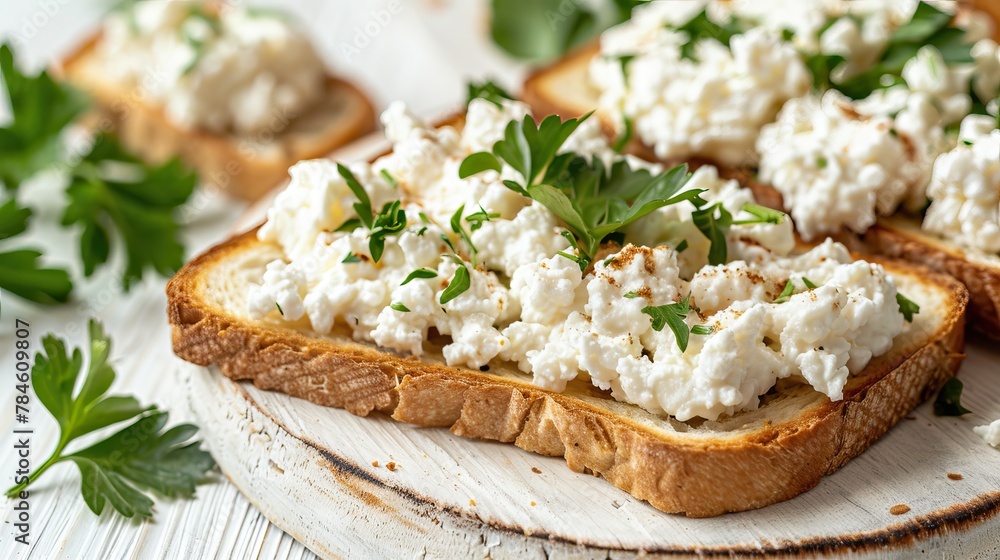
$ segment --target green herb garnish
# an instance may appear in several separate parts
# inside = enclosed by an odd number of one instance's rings
[[[196,486],[215,463],[208,453],[199,449],[199,441],[189,442],[197,430],[192,424],[181,424],[164,431],[168,416],[154,407],[144,407],[132,396],[106,396],[116,376],[109,363],[110,342],[99,323],[92,320],[89,325],[90,343],[90,363],[84,377],[80,380],[83,358],[80,348],[69,355],[64,342],[50,334],[42,339],[43,351],[36,354],[31,376],[33,386],[39,400],[58,422],[60,436],[52,455],[23,482],[7,490],[7,497],[15,497],[35,482],[53,465],[68,461],[75,463],[81,473],[81,492],[84,500],[94,514],[101,514],[106,503],[125,517],[150,518],[154,503],[143,491],[153,491],[168,497],[192,497]],[[133,423],[89,447],[70,453],[65,452],[68,446],[84,435],[134,418]]]
[[[184,248],[178,237],[180,227],[175,220],[176,211],[192,196],[197,180],[196,175],[176,158],[155,167],[124,151],[115,137],[99,134],[92,149],[73,169],[67,194],[70,201],[61,219],[64,226],[81,225],[80,250],[85,275],[89,276],[109,259],[111,238],[108,227],[117,229],[126,254],[126,266],[122,276],[123,286],[127,291],[133,281],[141,279],[145,268],[151,268],[164,277],[172,276],[184,263]]]
[[[400,285],[405,285],[415,279],[427,279],[434,278],[438,276],[437,272],[433,270],[425,268],[421,268],[415,270],[410,273]]]
[[[629,224],[661,207],[687,200],[697,200],[701,190],[680,191],[690,176],[685,165],[655,176],[645,169],[633,169],[624,161],[618,161],[607,170],[599,158],[586,159],[571,153],[557,154],[562,145],[588,114],[581,118],[561,121],[558,116],[548,116],[537,126],[529,116],[522,121],[512,121],[506,126],[504,138],[493,145],[492,152],[481,152],[468,156],[460,168],[460,177],[464,178],[487,169],[500,169],[502,161],[522,174],[524,184],[509,180],[504,182],[507,187],[540,203],[565,222],[572,233],[571,243],[578,252],[582,269],[591,262],[603,240]]]
[[[456,270],[448,285],[439,298],[440,305],[444,305],[462,294],[470,288],[471,282],[469,271],[464,265],[460,265]]]
[[[466,106],[474,99],[480,98],[489,101],[498,107],[502,107],[504,101],[516,99],[511,94],[491,80],[487,80],[483,82],[471,82],[467,83],[467,93]]]
[[[896,297],[900,313],[903,315],[906,321],[912,323],[914,315],[919,313],[920,308],[918,304],[917,304],[900,293],[897,292]]]
[[[642,309],[642,312],[650,316],[652,320],[652,328],[657,331],[661,331],[665,325],[669,327],[673,333],[681,351],[686,351],[691,333],[702,335],[709,334],[713,331],[709,327],[702,326],[695,331],[687,326],[685,319],[690,312],[689,295],[679,302],[660,306],[648,306]]]
[[[934,414],[938,416],[960,416],[972,412],[961,405],[960,400],[963,389],[963,384],[957,377],[950,377],[942,387],[937,396],[934,403]]]
[[[410,312],[410,309],[401,302],[393,302],[390,306],[390,308],[396,311],[404,313]]]

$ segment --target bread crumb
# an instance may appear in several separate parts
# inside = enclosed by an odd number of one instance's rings
[[[905,504],[898,504],[891,507],[888,511],[893,515],[900,515],[910,512],[910,507]]]
[[[542,471],[536,467],[532,467],[532,472],[536,474],[542,474]]]
[[[469,505],[475,507],[476,505],[476,501],[474,499],[470,499],[469,503],[471,504]]]
[[[947,477],[951,480],[952,480],[956,481],[963,480],[963,475],[956,473],[947,473]]]
[[[372,461],[371,465],[376,468],[379,467],[379,463],[376,459],[376,461]]]
[[[386,468],[391,471],[395,471],[396,469],[396,463],[392,462],[390,462],[386,464]]]
[[[532,507],[536,506],[536,502],[532,501],[530,502],[530,506],[532,506]]]

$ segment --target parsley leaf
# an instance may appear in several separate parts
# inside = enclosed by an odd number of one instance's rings
[[[963,30],[949,26],[952,22],[952,16],[921,0],[918,5],[910,21],[900,27],[890,35],[886,48],[875,66],[841,83],[832,83],[831,86],[853,99],[861,99],[869,96],[873,91],[885,87],[884,83],[892,84],[898,83],[905,63],[916,56],[918,50],[926,45],[932,46],[938,49],[947,64],[969,63],[974,61],[971,55],[971,46]],[[885,77],[890,78],[884,82]]]
[[[361,260],[358,255],[353,252],[348,252],[346,256],[342,259],[341,263],[346,264],[351,264],[360,262]]]
[[[938,416],[960,416],[972,412],[961,405],[960,400],[963,389],[963,383],[957,377],[950,377],[942,387],[937,396],[934,403],[934,414]]]
[[[471,285],[471,278],[468,270],[464,265],[460,265],[456,270],[446,289],[442,293],[439,299],[440,304],[443,305],[454,299],[469,289]]]
[[[461,224],[461,219],[464,208],[464,203],[456,211],[452,216],[450,220],[451,229],[463,239],[464,239],[471,249],[473,266],[475,266],[476,262],[477,249],[473,243],[469,234]]]
[[[374,218],[369,236],[369,249],[374,262],[379,262],[384,251],[386,237],[399,233],[405,229],[407,222],[405,212],[402,208],[400,199],[385,204],[380,212]]]
[[[623,116],[623,132],[614,141],[611,147],[617,153],[621,154],[631,141],[634,133],[632,120],[627,116]]]
[[[727,260],[728,249],[726,239],[726,235],[733,222],[732,214],[719,202],[713,205],[702,207],[692,213],[692,221],[699,230],[710,242],[710,248],[708,256],[709,264],[714,265],[724,264]]]
[[[507,187],[542,204],[565,223],[576,239],[570,241],[578,252],[582,269],[591,262],[601,243],[610,235],[659,208],[686,200],[698,201],[701,190],[680,191],[690,176],[685,165],[654,176],[646,169],[633,169],[624,161],[618,161],[607,170],[599,158],[588,159],[572,153],[557,154],[562,145],[583,120],[589,117],[589,113],[581,118],[562,121],[555,115],[547,117],[537,126],[529,116],[522,121],[512,121],[506,126],[504,138],[493,145],[492,152],[481,152],[468,156],[460,168],[460,177],[464,178],[486,169],[499,169],[502,161],[521,173],[525,180],[524,184],[508,181],[503,182]],[[572,255],[561,255],[576,260]]]
[[[85,96],[70,87],[54,81],[45,70],[34,76],[29,76],[19,71],[15,64],[14,55],[9,45],[3,44],[0,48],[0,76],[13,116],[11,122],[0,128],[0,180],[8,190],[16,190],[23,181],[56,163],[62,153],[61,130],[82,113],[87,105]]]
[[[338,172],[345,181],[350,189],[358,200],[353,206],[354,209],[362,223],[370,230],[373,226],[373,212],[370,199],[367,193],[353,174],[347,167],[337,162]]]
[[[404,313],[410,312],[410,309],[406,307],[406,305],[401,302],[393,302],[390,306],[390,308],[396,311]]]
[[[466,106],[474,99],[481,98],[492,103],[501,108],[504,100],[516,100],[513,96],[490,79],[480,83],[472,82],[467,83],[467,95]]]
[[[715,23],[708,18],[707,11],[704,9],[686,23],[675,29],[688,34],[688,39],[681,47],[681,59],[696,60],[695,49],[698,42],[703,39],[713,39],[729,47],[733,36],[743,32],[735,19],[729,21],[722,25]]]
[[[500,213],[488,213],[480,204],[480,211],[470,214],[465,218],[470,224],[470,230],[474,232],[482,227],[483,223],[490,221],[494,218],[500,218]]]
[[[634,299],[639,297],[639,295],[637,291],[630,291],[626,293],[625,293],[623,297],[629,299]]]
[[[900,313],[903,315],[906,321],[912,323],[913,319],[913,315],[918,314],[920,309],[919,305],[906,297],[902,294],[897,292],[896,298]]]
[[[673,333],[681,351],[686,351],[691,333],[699,335],[711,334],[712,329],[703,325],[699,325],[689,330],[685,320],[690,311],[689,295],[679,302],[660,306],[647,306],[642,309],[642,313],[649,315],[652,320],[652,328],[657,331],[661,331],[667,325]]]
[[[67,301],[72,288],[70,277],[65,270],[39,268],[37,261],[42,254],[37,251],[23,249],[0,253],[0,289],[14,294],[33,302],[47,304]],[[19,207],[14,199],[10,199],[0,207],[0,240],[12,238],[26,231],[31,213],[30,209]]]
[[[96,268],[107,261],[110,250],[109,224],[116,228],[125,247],[127,262],[122,278],[123,286],[127,291],[132,281],[140,279],[147,265],[164,276],[170,276],[183,264],[184,248],[178,239],[178,225],[174,218],[174,211],[192,195],[196,182],[196,175],[175,159],[158,166],[150,166],[124,151],[113,137],[99,134],[92,150],[74,167],[67,193],[69,202],[62,217],[62,225],[81,224],[80,250],[85,276],[90,276]]]
[[[649,0],[619,0],[596,2],[568,2],[564,0],[491,0],[490,4],[492,8],[491,33],[492,39],[501,49],[518,58],[535,60],[556,57],[600,33],[604,29],[629,18],[632,8]]]
[[[23,249],[0,253],[0,290],[6,291],[33,302],[44,304],[65,303],[68,299],[73,287],[69,275],[65,270],[53,268],[42,268],[37,260],[43,255],[35,250]]]
[[[425,268],[421,268],[415,270],[410,273],[400,285],[405,285],[415,279],[427,279],[434,278],[438,276],[437,272],[433,270]]]
[[[772,302],[776,304],[781,304],[787,302],[794,295],[795,291],[795,287],[793,281],[789,278],[786,283],[782,291],[779,296]]]
[[[116,377],[108,362],[110,342],[99,323],[92,319],[89,325],[90,343],[90,362],[84,377],[80,380],[84,356],[78,348],[69,354],[63,341],[51,335],[44,337],[42,343],[43,350],[36,355],[32,373],[32,383],[39,400],[59,424],[60,436],[53,454],[22,483],[7,490],[6,495],[12,498],[33,483],[52,465],[66,461],[75,462],[81,473],[81,493],[89,508],[99,515],[107,502],[124,517],[151,518],[153,502],[141,489],[151,490],[166,496],[192,496],[197,483],[214,464],[210,454],[199,449],[199,442],[187,442],[198,428],[185,423],[163,431],[168,416],[154,407],[142,407],[134,397],[105,395]],[[132,424],[112,435],[80,451],[64,453],[69,443],[86,434],[130,419],[136,419]]]
[[[386,237],[403,231],[408,223],[400,200],[387,202],[377,214],[373,212],[371,201],[366,191],[350,170],[344,165],[337,163],[338,172],[358,200],[353,206],[358,218],[346,220],[336,231],[352,231],[362,224],[370,230],[369,237],[369,250],[374,262],[379,262],[384,251]]]
[[[803,282],[808,289],[816,289],[819,287],[818,286],[807,278],[803,276],[802,279]]]

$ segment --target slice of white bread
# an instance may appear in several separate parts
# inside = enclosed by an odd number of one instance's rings
[[[964,250],[938,237],[923,232],[915,218],[898,216],[882,220],[858,240],[846,233],[836,236],[856,250],[906,259],[952,275],[965,283],[971,294],[969,310],[970,326],[995,339],[1000,339],[1000,256]],[[591,59],[598,54],[598,46],[594,44],[572,53],[557,63],[533,73],[525,83],[522,98],[529,104],[536,115],[557,114],[565,118],[575,117],[599,107],[598,92],[589,84],[588,70]],[[777,209],[784,210],[781,194],[771,186],[755,180],[751,170],[720,167],[720,176],[736,179],[752,190],[759,203]],[[650,148],[634,140],[628,147],[628,151],[641,158],[653,161],[658,160]],[[610,135],[614,129],[610,116],[597,112]],[[703,164],[705,160],[698,159],[686,162],[693,167]],[[668,165],[682,162],[667,160]]]
[[[177,127],[166,117],[162,108],[145,101],[141,87],[128,91],[105,79],[101,60],[95,53],[100,37],[99,33],[84,43],[54,68],[55,74],[90,95],[96,107],[93,121],[116,131],[125,147],[148,161],[156,163],[177,156],[196,169],[203,180],[241,198],[256,200],[286,179],[288,167],[301,160],[321,157],[376,128],[376,116],[372,104],[362,92],[346,81],[331,76],[326,79],[327,92],[318,105],[303,114],[291,118],[285,127],[276,132],[267,131],[250,136],[187,130]]]
[[[585,381],[573,381],[563,394],[538,388],[513,364],[493,361],[486,372],[445,365],[438,341],[430,341],[424,357],[405,356],[354,340],[346,329],[323,337],[311,332],[306,321],[295,324],[256,321],[248,315],[246,296],[251,285],[260,281],[267,262],[283,257],[280,247],[259,241],[253,230],[209,250],[185,266],[168,284],[168,311],[175,354],[198,365],[218,364],[225,376],[361,415],[379,411],[402,421],[430,427],[448,427],[456,435],[514,443],[523,449],[550,456],[564,456],[571,469],[602,476],[618,487],[664,511],[702,517],[757,508],[791,498],[807,490],[861,452],[954,374],[962,361],[964,313],[968,292],[953,278],[908,264],[885,263],[904,293],[922,307],[913,324],[895,342],[894,348],[848,381],[843,401],[833,402],[809,386],[787,379],[764,397],[761,408],[712,421],[682,423],[615,400]]]

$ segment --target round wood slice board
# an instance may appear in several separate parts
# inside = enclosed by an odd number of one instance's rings
[[[844,556],[868,558],[907,558],[922,554],[950,558],[1000,558],[1000,453],[972,432],[972,427],[1000,416],[1000,352],[972,344],[961,374],[966,386],[962,403],[975,413],[960,417],[936,417],[927,402],[859,457],[800,497],[761,509],[704,520],[661,513],[597,477],[572,472],[561,459],[534,455],[508,444],[464,439],[446,430],[409,426],[377,413],[365,418],[228,380],[216,369],[183,364],[180,374],[205,442],[225,474],[272,522],[323,557],[332,558],[631,558],[641,556]],[[909,512],[894,516],[889,509],[901,503],[909,507]]]

